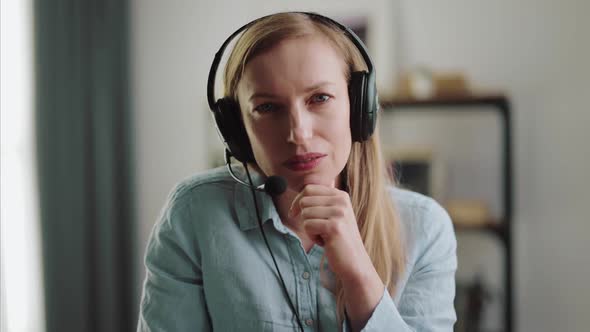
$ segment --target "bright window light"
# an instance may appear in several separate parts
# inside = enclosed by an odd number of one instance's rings
[[[45,331],[45,322],[40,243],[40,231],[35,162],[34,115],[33,46],[33,29],[32,0],[1,0],[1,167],[0,171],[1,195],[1,271],[1,315],[0,319],[2,332],[12,332]]]

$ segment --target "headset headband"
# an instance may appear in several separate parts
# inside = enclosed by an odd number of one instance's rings
[[[266,18],[283,13],[276,13],[261,17],[242,26],[228,37],[216,53],[209,72],[207,88],[207,97],[209,106],[212,111],[215,110],[216,101],[214,88],[216,75],[219,64],[226,48],[236,35],[237,35],[248,28],[255,23]],[[351,29],[328,17],[312,12],[282,12],[285,13],[295,13],[304,14],[312,18],[314,18],[332,23],[346,33],[357,48],[361,54],[367,67],[369,76],[373,74],[373,63],[364,45],[360,39]]]

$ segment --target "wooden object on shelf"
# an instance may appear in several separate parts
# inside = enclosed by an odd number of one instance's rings
[[[455,199],[447,201],[444,205],[452,220],[457,225],[467,227],[476,227],[485,225],[490,219],[490,212],[486,203],[480,200],[468,199]]]
[[[398,80],[394,94],[395,98],[403,98],[426,99],[452,96],[459,97],[472,95],[469,87],[468,82],[464,74],[460,72],[435,72],[425,68],[417,68],[406,73],[402,74]]]
[[[467,80],[463,74],[459,73],[446,73],[435,75],[435,85],[436,89],[435,96],[463,96],[468,95],[471,93],[468,85]]]

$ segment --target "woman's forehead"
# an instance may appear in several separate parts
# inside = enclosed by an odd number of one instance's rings
[[[264,90],[282,88],[307,88],[322,82],[336,84],[346,83],[346,66],[343,55],[325,38],[310,36],[306,37],[288,39],[280,42],[275,46],[252,58],[245,67],[244,74],[240,82],[240,91],[247,94],[255,93],[260,89]]]

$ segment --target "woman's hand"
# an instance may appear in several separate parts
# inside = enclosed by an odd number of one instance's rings
[[[323,247],[331,270],[340,278],[344,292],[345,307],[353,331],[359,331],[364,327],[382,296],[385,287],[375,269],[362,241],[357,222],[348,193],[325,185],[308,184],[293,200],[289,213],[289,217],[303,220],[304,230],[313,241]]]
[[[365,278],[367,274],[375,271],[369,256],[366,251],[360,235],[357,222],[348,193],[332,187],[314,184],[308,184],[293,200],[289,213],[289,217],[302,220],[305,231],[314,242],[323,247],[331,269],[341,279],[343,283],[361,281]]]

